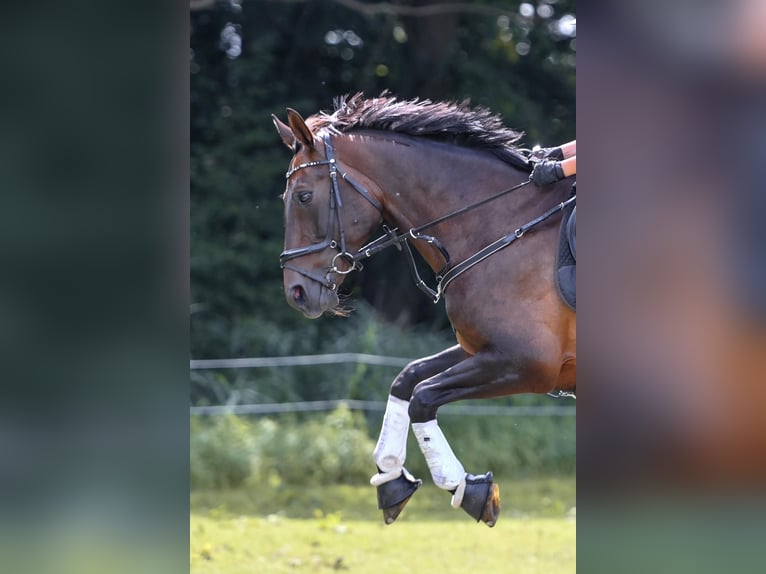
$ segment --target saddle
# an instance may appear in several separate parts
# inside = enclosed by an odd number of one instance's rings
[[[556,283],[561,297],[572,310],[576,310],[576,201],[564,208],[560,226],[558,250],[556,261]],[[576,182],[572,188],[572,195],[576,196]]]

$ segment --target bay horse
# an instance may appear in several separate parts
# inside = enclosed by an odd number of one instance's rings
[[[341,313],[337,291],[346,274],[360,266],[362,260],[391,245],[403,250],[408,256],[417,285],[435,302],[442,298],[458,344],[435,355],[413,361],[400,372],[391,385],[380,434],[373,455],[378,471],[370,481],[376,488],[385,523],[392,524],[421,483],[404,468],[408,430],[411,426],[436,486],[452,493],[451,504],[493,527],[500,510],[499,492],[491,471],[479,476],[467,473],[439,428],[436,416],[440,406],[459,400],[492,398],[521,393],[544,393],[575,390],[576,340],[576,313],[561,300],[555,281],[559,212],[571,201],[572,177],[540,189],[530,182],[531,157],[514,145],[523,135],[504,126],[501,119],[484,107],[471,109],[467,103],[400,100],[388,94],[368,100],[361,93],[336,99],[333,113],[320,112],[304,120],[297,111],[287,108],[288,124],[271,115],[281,139],[294,154],[285,177],[285,251],[280,255],[287,303],[311,319],[328,312]],[[438,285],[433,289],[420,278],[412,258],[411,243],[435,273]],[[364,245],[383,222],[386,235]]]

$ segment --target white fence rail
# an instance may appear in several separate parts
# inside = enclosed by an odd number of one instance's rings
[[[358,363],[383,366],[403,367],[415,359],[356,353],[337,353],[335,354],[287,356],[277,357],[267,357],[195,360],[190,361],[191,370],[256,368],[292,366],[306,366],[351,363]]]
[[[358,363],[381,366],[404,367],[415,359],[356,353],[338,353],[334,354],[243,358],[196,360],[190,360],[190,369],[195,370],[258,368]],[[333,410],[341,405],[345,405],[352,410],[384,411],[386,406],[385,401],[372,401],[341,399],[337,400],[307,401],[301,402],[198,406],[190,407],[190,416],[243,415],[253,415]],[[490,405],[446,405],[439,410],[446,415],[515,416],[531,417],[548,416],[576,416],[576,410],[574,406],[553,405],[549,406],[512,406]]]
[[[344,404],[352,410],[384,411],[387,403],[383,401],[342,400],[332,400],[280,403],[265,403],[227,406],[223,405],[190,407],[191,416],[210,415],[220,415],[271,414],[297,412],[324,411],[332,410]],[[551,416],[575,416],[577,408],[564,406],[520,406],[466,405],[446,405],[439,409],[440,413],[446,415],[516,416],[530,417]]]

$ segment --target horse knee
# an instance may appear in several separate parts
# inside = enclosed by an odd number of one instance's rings
[[[392,383],[390,390],[390,394],[402,400],[409,401],[413,393],[414,387],[424,378],[422,372],[422,361],[413,361],[406,366],[397,376]]]
[[[432,394],[425,385],[419,384],[416,385],[410,398],[409,409],[410,420],[415,423],[424,422],[435,419],[438,407],[433,400]]]

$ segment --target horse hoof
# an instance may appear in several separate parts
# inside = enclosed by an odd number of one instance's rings
[[[493,482],[493,473],[490,471],[485,474],[476,476],[470,474],[466,476],[466,484],[461,506],[471,517],[478,521],[483,521],[487,526],[492,527],[496,524],[500,510],[500,503],[499,488],[497,484]]]
[[[490,485],[490,491],[483,511],[481,516],[481,520],[486,523],[488,527],[492,527],[495,525],[500,513],[500,502],[499,487],[495,482]]]
[[[416,479],[405,470],[402,473],[398,478],[377,486],[378,508],[382,510],[385,524],[390,524],[394,522],[408,502],[413,494],[422,484],[422,480]]]
[[[388,525],[392,524],[403,510],[410,498],[408,498],[393,506],[386,508],[382,509],[384,521],[385,524]]]

